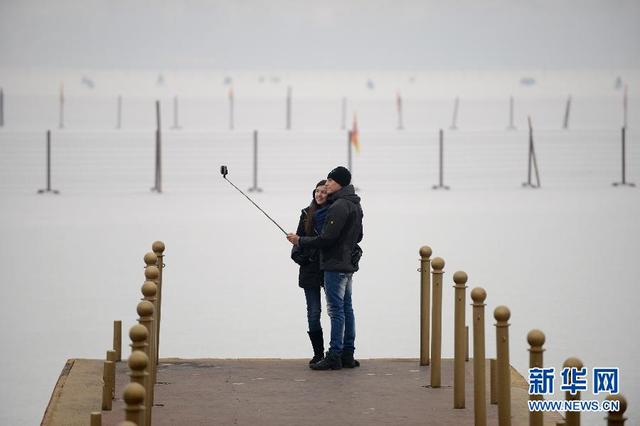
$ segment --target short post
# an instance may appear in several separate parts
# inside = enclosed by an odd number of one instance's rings
[[[129,383],[125,388],[123,394],[123,398],[125,402],[125,416],[126,420],[132,422],[137,426],[144,426],[144,416],[145,408],[144,404],[145,398],[145,388],[141,385],[137,383]]]
[[[145,388],[145,392],[147,395],[147,384],[149,380],[148,370],[149,368],[149,359],[143,351],[137,350],[133,350],[128,360],[128,365],[130,369],[130,377],[131,383],[135,383],[139,384]],[[150,412],[151,408],[148,403],[145,403],[144,423],[150,424]]]
[[[438,185],[434,185],[431,189],[442,189],[449,190],[449,186],[444,185],[443,180],[443,131],[441,128],[439,131],[439,181]]]
[[[432,327],[431,340],[431,371],[430,384],[432,388],[437,388],[441,387],[441,355],[442,321],[442,286],[445,262],[442,258],[436,257],[431,261],[432,273],[433,295],[432,319],[431,323]]]
[[[530,346],[529,353],[530,351],[530,357],[529,368],[543,368],[543,354],[544,350],[542,347],[545,342],[545,336],[543,332],[534,328],[527,335],[527,340]],[[529,426],[542,426],[544,422],[543,411],[529,411]],[[539,394],[530,394],[528,399],[532,401],[537,400],[544,400],[543,396]]]
[[[38,190],[38,194],[47,193],[59,194],[59,191],[51,188],[51,131],[47,129],[46,140],[46,188]]]
[[[4,125],[4,93],[2,88],[0,88],[0,127],[3,127]]]
[[[115,362],[106,360],[103,363],[103,377],[102,400],[102,410],[110,411],[112,408],[112,389],[111,378],[115,373]]]
[[[156,303],[157,307],[156,316],[156,327],[157,331],[156,342],[156,365],[158,365],[159,357],[160,326],[161,322],[162,302],[163,275],[164,263],[163,259],[164,259],[165,244],[161,241],[154,241],[152,244],[152,249],[157,259],[157,266],[159,273],[157,283]]]
[[[132,354],[137,351],[142,351],[146,356],[149,361],[149,344],[147,343],[149,339],[149,335],[146,327],[140,324],[136,324],[130,328],[129,334],[131,341],[131,352]],[[150,395],[150,390],[154,384],[151,381],[151,363],[147,362],[145,374],[139,374],[131,377],[134,382],[141,385],[145,391],[145,395]],[[147,410],[147,404],[149,404],[148,398],[145,398],[143,414],[141,416],[142,423],[140,425],[145,425],[145,416],[144,414]]]
[[[173,99],[173,105],[174,119],[172,129],[179,129],[181,128],[179,124],[179,109],[178,98],[176,94]]]
[[[397,106],[398,122],[397,129],[399,130],[403,130],[403,107],[402,98],[399,92],[397,94]]]
[[[627,408],[627,402],[625,397],[621,394],[615,395],[608,395],[605,400],[612,401],[619,401],[619,411],[609,411],[606,418],[607,422],[607,426],[624,426],[626,419],[624,416],[624,414]]]
[[[573,377],[573,369],[581,370],[584,366],[583,362],[579,359],[575,357],[569,357],[563,364],[563,369],[568,368],[572,370],[568,373],[571,375],[571,379],[568,383],[574,383],[575,377]],[[565,411],[565,418],[566,426],[580,426],[581,420],[580,411]],[[565,399],[568,401],[576,401],[581,399],[581,395],[580,391],[576,391],[573,393],[570,391],[565,391]]]
[[[118,362],[122,360],[122,349],[121,351],[122,345],[122,321],[116,319],[113,324],[113,349],[115,353],[115,361]]]
[[[113,362],[113,368],[108,372],[110,373],[109,380],[111,399],[115,398],[116,375],[116,364],[117,364],[115,351],[109,349],[106,353],[106,360]]]
[[[117,110],[116,125],[116,129],[121,129],[122,125],[122,97],[120,94],[117,99]]]
[[[493,406],[498,404],[498,390],[497,367],[497,359],[493,358],[490,361],[490,402]]]
[[[569,121],[572,98],[571,95],[569,95],[566,102],[565,112],[563,124],[563,128],[564,130],[568,130],[569,126]]]
[[[93,426],[102,426],[102,419],[101,412],[92,412],[90,415],[90,425]]]
[[[499,426],[511,426],[511,381],[510,372],[508,322],[510,315],[510,310],[505,306],[498,306],[494,311],[494,317],[496,321],[497,361],[498,410],[498,422]]]
[[[64,128],[64,102],[65,104],[64,95],[64,87],[63,83],[60,84],[59,101],[59,127],[60,129]]]
[[[474,398],[474,410],[475,426],[486,426],[487,420],[486,398],[485,359],[485,300],[487,295],[485,290],[480,287],[475,287],[471,292],[473,311],[473,344]]]
[[[467,274],[463,271],[456,271],[453,276],[455,293],[455,303],[454,310],[455,314],[454,329],[454,408],[458,409],[465,408],[465,354],[466,346],[464,341],[465,335],[465,307]]]
[[[160,193],[162,192],[162,182],[161,159],[161,124],[160,101],[156,99],[156,122],[157,124],[155,136],[156,136],[155,157],[155,181],[154,186],[150,190]]]
[[[624,186],[635,187],[635,183],[627,182],[626,179],[626,126],[623,126],[621,130],[621,141],[622,145],[621,150],[622,157],[621,160],[621,174],[622,174],[620,182],[615,182],[611,185],[616,186]]]
[[[343,96],[342,101],[342,105],[341,126],[341,130],[345,130],[346,129],[347,111],[347,98]]]
[[[254,130],[253,133],[253,186],[248,190],[251,192],[262,192],[262,189],[258,187],[258,130]]]
[[[292,120],[292,89],[290,86],[287,88],[286,107],[286,128],[287,130],[291,130]]]
[[[516,128],[514,124],[514,100],[513,96],[510,96],[509,107],[509,123],[507,129],[508,130],[515,130]]]
[[[456,130],[457,128],[458,113],[459,105],[459,99],[460,98],[456,97],[454,103],[454,108],[453,112],[452,123],[450,127],[450,130]]]
[[[424,246],[419,249],[420,258],[420,315],[420,365],[429,365],[430,361],[429,351],[430,337],[430,294],[431,290],[430,285],[430,258],[432,251],[429,246]]]

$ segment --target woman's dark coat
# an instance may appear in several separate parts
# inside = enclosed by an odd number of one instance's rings
[[[319,251],[315,248],[304,248],[294,245],[291,254],[291,258],[300,266],[299,271],[299,286],[302,288],[311,288],[323,286],[324,275],[319,266]],[[308,214],[308,207],[302,210],[296,233],[299,236],[315,236],[315,230],[312,235],[305,234],[304,224]]]

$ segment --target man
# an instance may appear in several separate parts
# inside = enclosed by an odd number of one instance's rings
[[[352,274],[358,270],[358,262],[362,253],[358,244],[363,238],[362,222],[363,214],[360,204],[360,197],[356,195],[351,180],[351,173],[345,167],[339,166],[328,173],[326,185],[329,206],[321,233],[317,236],[309,237],[288,233],[287,238],[294,246],[320,248],[320,268],[324,273],[324,284],[328,311],[331,322],[331,336],[330,347],[324,359],[310,366],[313,370],[335,370],[343,367],[352,368],[359,366],[359,362],[354,359],[355,321],[352,304]]]

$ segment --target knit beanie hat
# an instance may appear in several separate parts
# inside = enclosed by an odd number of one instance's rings
[[[343,187],[349,185],[351,181],[351,175],[350,171],[346,168],[342,166],[339,166],[335,168],[328,174],[327,179],[332,179]]]

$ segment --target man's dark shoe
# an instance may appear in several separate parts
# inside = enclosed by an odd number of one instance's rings
[[[314,370],[338,370],[342,368],[342,364],[340,355],[334,352],[327,352],[325,358],[318,362],[310,365],[310,368]]]
[[[354,357],[353,351],[344,350],[341,357],[342,367],[345,368],[355,368],[360,366],[360,365],[359,361],[355,360]]]
[[[311,341],[314,353],[314,356],[309,362],[310,365],[318,362],[324,358],[324,352],[323,331],[319,329],[318,331],[308,332],[309,337]]]

